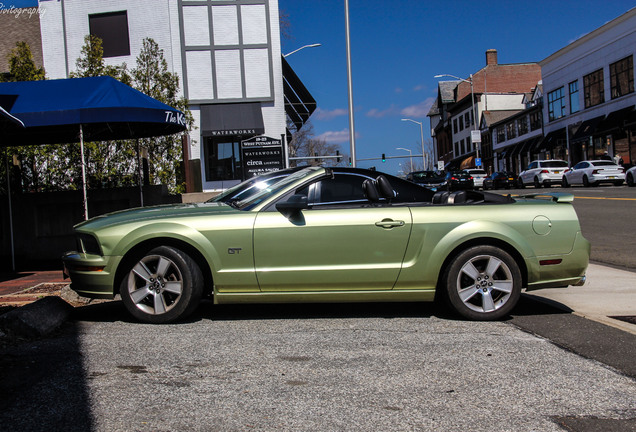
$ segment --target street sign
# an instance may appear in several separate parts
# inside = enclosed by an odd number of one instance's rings
[[[444,161],[441,160],[437,162],[437,166],[438,170],[443,171],[444,169]]]
[[[472,143],[480,143],[482,142],[481,137],[481,132],[478,130],[471,130],[471,139]]]
[[[482,166],[482,162],[481,158],[476,158],[475,161],[475,165],[478,167]]]
[[[282,140],[264,136],[257,136],[241,142],[241,157],[243,168],[244,178],[247,179],[265,173],[280,170],[284,168],[282,145]]]

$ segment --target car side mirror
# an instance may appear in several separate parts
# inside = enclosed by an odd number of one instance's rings
[[[276,203],[276,209],[287,218],[291,218],[297,215],[301,210],[309,208],[307,195],[297,194],[293,194],[287,201]]]

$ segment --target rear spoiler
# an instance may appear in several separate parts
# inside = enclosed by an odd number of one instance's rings
[[[554,192],[547,193],[537,193],[520,195],[515,198],[547,199],[549,199],[555,202],[562,203],[571,203],[574,199],[574,195],[570,193]]]

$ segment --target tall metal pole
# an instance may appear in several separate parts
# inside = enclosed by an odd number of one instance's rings
[[[356,168],[355,134],[354,117],[353,91],[352,84],[351,52],[350,51],[350,37],[349,14],[349,9],[348,0],[345,0],[345,10],[346,32],[346,52],[347,64],[348,86],[349,123],[350,149],[352,166]]]
[[[402,121],[408,121],[419,125],[421,134],[421,144],[423,164],[423,169],[426,170],[428,165],[427,162],[427,156],[425,152],[424,144],[423,131],[423,126],[422,122],[419,122],[411,119],[405,118],[402,119]]]
[[[14,240],[13,225],[12,208],[11,185],[10,170],[8,160],[8,151],[5,147],[5,157],[7,180],[7,187],[8,207],[9,215],[10,237],[11,256],[12,262],[12,271],[15,272],[16,271],[15,258],[15,251]]]
[[[85,164],[84,145],[83,127],[80,123],[80,141],[81,163],[82,180],[83,190],[83,196],[84,216],[85,220],[88,220],[88,212],[87,197],[86,174]]]
[[[469,77],[471,89],[472,108],[473,114],[473,120],[474,130],[478,130],[477,119],[477,114],[475,110],[475,102],[474,93],[473,80],[473,76],[471,73]],[[476,155],[476,159],[480,159],[480,149],[479,149],[481,144],[482,143],[478,142],[475,147]]]

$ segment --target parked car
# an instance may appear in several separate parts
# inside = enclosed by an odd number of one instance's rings
[[[617,186],[623,185],[625,178],[624,169],[613,162],[609,160],[594,160],[592,161],[582,161],[578,163],[572,168],[566,171],[562,179],[562,186],[565,187],[576,184],[581,184],[586,187],[593,186],[597,186],[601,183],[611,183]]]
[[[486,171],[482,169],[473,168],[472,169],[468,169],[464,170],[466,171],[473,177],[474,183],[474,189],[478,189],[483,187],[483,182],[487,175]]]
[[[636,166],[629,168],[626,174],[626,181],[628,185],[628,186],[632,187],[636,185]]]
[[[535,188],[539,188],[543,186],[549,187],[553,184],[561,184],[563,174],[568,167],[568,162],[561,160],[538,160],[530,163],[528,167],[525,171],[521,172],[518,178],[518,187],[522,188],[528,185],[534,185]]]
[[[409,173],[406,178],[408,180],[435,191],[439,190],[444,188],[446,184],[445,171],[440,171],[426,170],[424,171],[417,171]]]
[[[450,191],[455,190],[463,189],[464,190],[470,190],[474,189],[474,181],[472,176],[465,170],[459,171],[451,171],[447,172],[445,180],[446,180],[446,190]]]
[[[483,186],[484,190],[495,189],[509,189],[517,187],[517,177],[515,173],[507,171],[498,171],[485,178],[483,182]]]
[[[202,297],[211,297],[215,303],[426,301],[443,298],[464,318],[490,321],[507,316],[519,299],[522,288],[533,289],[582,284],[589,259],[590,245],[581,233],[571,194],[531,195],[514,198],[486,192],[471,191],[437,192],[376,172],[373,179],[354,168],[342,173],[329,168],[308,167],[285,177],[245,200],[139,208],[99,216],[74,226],[78,250],[63,255],[64,272],[70,276],[72,289],[86,297],[111,298],[120,293],[124,306],[138,320],[153,323],[165,323],[184,318],[196,308]],[[340,194],[336,199],[326,197],[331,190]]]

